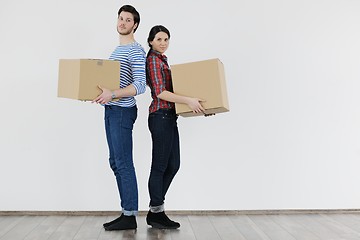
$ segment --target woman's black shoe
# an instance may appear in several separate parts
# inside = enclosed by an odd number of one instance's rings
[[[180,224],[177,222],[170,220],[166,214],[164,213],[166,212],[153,213],[150,211],[149,211],[146,218],[147,224],[152,226],[153,228],[166,229],[176,229],[180,227]]]

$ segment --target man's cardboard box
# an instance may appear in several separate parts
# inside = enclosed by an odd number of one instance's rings
[[[222,62],[218,59],[211,59],[207,60],[188,63],[172,65],[171,68],[174,92],[176,94],[199,98],[206,101],[201,103],[205,109],[205,114],[213,114],[225,112],[229,111],[229,107],[225,77],[224,67]],[[180,104],[176,103],[175,105],[177,114],[184,117],[204,115],[204,114],[199,114],[193,113],[189,107],[185,104]]]
[[[60,59],[59,62],[58,91],[58,97],[82,100],[94,100],[102,91],[97,87],[99,86],[110,89],[115,89],[119,88],[120,82],[120,62],[118,61],[97,59]]]

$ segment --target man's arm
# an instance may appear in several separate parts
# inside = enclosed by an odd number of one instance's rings
[[[112,91],[106,88],[104,88],[100,86],[98,86],[102,91],[102,93],[96,98],[91,102],[95,103],[94,102],[102,104],[105,104],[113,100],[114,99],[119,99],[124,97],[128,97],[137,95],[137,92],[133,84],[131,84],[124,88],[116,89]]]
[[[126,97],[130,97],[138,95],[144,93],[146,89],[146,73],[145,69],[146,67],[145,63],[146,59],[145,54],[140,48],[135,48],[130,52],[129,57],[131,62],[132,68],[132,75],[134,80],[133,83],[124,88],[121,88],[113,90],[107,89],[100,86],[98,87],[103,91],[100,95],[92,101],[97,103],[104,104],[114,99],[118,99]]]

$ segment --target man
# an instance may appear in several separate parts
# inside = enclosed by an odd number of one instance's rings
[[[118,18],[117,29],[120,39],[120,45],[116,47],[109,59],[120,61],[120,89],[110,90],[99,86],[103,93],[92,101],[98,103],[105,105],[105,126],[107,141],[109,149],[109,158],[110,166],[113,171],[116,178],[120,199],[120,203],[122,210],[121,216],[110,222],[102,224],[107,231],[115,230],[136,229],[137,227],[136,216],[138,212],[138,192],[137,183],[132,153],[132,133],[133,125],[137,117],[137,108],[134,96],[144,93],[146,88],[145,57],[145,52],[142,46],[135,41],[134,34],[140,22],[140,15],[134,7],[129,5],[123,5],[118,12]]]

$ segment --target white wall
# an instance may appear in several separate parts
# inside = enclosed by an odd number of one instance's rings
[[[24,1],[3,0],[0,4],[0,72],[2,107],[0,130],[0,210],[118,210],[118,195],[114,178],[107,162],[108,155],[103,123],[103,110],[100,106],[86,102],[57,98],[58,59],[63,58],[107,58],[119,41],[115,28],[118,7],[125,3],[133,4],[140,11],[142,20],[135,37],[147,49],[146,38],[151,27],[158,23],[168,27],[172,34],[170,49],[167,54],[172,64],[218,57],[225,65],[231,112],[210,117],[179,118],[182,153],[182,166],[167,196],[166,205],[168,210],[219,210],[276,209],[336,209],[359,208],[360,194],[358,190],[360,160],[360,67],[360,1],[350,0],[261,0],[183,1],[175,3],[161,0],[145,1],[44,0]],[[147,181],[149,172],[151,143],[147,125],[147,109],[150,102],[149,91],[138,97],[139,116],[134,129],[135,158],[139,187],[140,210],[146,210],[148,204]]]

